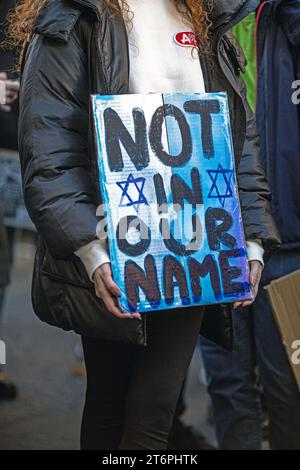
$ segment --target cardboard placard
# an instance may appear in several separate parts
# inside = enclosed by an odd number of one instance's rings
[[[249,271],[236,180],[227,96],[223,93],[206,94],[157,94],[139,95],[93,96],[93,104],[97,142],[101,192],[106,211],[110,252],[114,279],[121,289],[120,305],[123,311],[143,311],[160,310],[188,306],[239,301],[252,298],[249,282]]]
[[[300,391],[300,269],[294,272],[273,281],[266,288],[267,293],[273,310],[274,316],[280,332],[292,369]]]

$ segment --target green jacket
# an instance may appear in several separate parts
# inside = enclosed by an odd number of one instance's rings
[[[256,69],[256,56],[255,37],[256,19],[255,12],[253,12],[237,25],[233,27],[232,31],[234,35],[239,42],[244,51],[247,61],[247,66],[245,72],[243,76],[247,89],[247,98],[250,105],[254,112],[255,107],[256,95],[256,82],[257,78]]]

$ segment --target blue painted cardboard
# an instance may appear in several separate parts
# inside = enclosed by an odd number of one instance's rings
[[[110,253],[114,278],[122,293],[119,303],[122,310],[142,312],[217,303],[229,303],[253,298],[249,284],[249,272],[236,179],[228,103],[226,93],[192,94],[180,94],[165,94],[98,96],[92,96],[97,143],[101,194],[105,208]]]

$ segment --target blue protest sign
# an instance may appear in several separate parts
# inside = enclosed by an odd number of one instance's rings
[[[121,289],[120,307],[125,311],[150,311],[188,306],[239,301],[252,298],[249,282],[249,271],[236,180],[227,96],[223,93],[204,94],[166,94],[93,96],[93,104],[98,150],[98,156],[101,192],[106,211],[110,254],[114,279]]]

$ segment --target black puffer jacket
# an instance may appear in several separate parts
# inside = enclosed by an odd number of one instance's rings
[[[35,33],[29,43],[24,62],[21,94],[20,137],[19,141],[26,205],[41,237],[35,263],[32,295],[35,312],[47,322],[91,336],[101,335],[109,339],[129,341],[138,344],[146,344],[146,315],[143,320],[124,321],[105,311],[102,302],[95,296],[93,287],[80,260],[73,254],[75,250],[95,239],[97,219],[96,208],[99,200],[97,167],[95,154],[92,119],[90,107],[90,94],[120,94],[128,92],[129,63],[127,32],[122,18],[112,20],[102,1],[94,0],[50,0],[35,22]],[[238,74],[243,66],[243,58],[238,49],[225,34],[229,28],[255,8],[259,1],[216,2],[214,35],[216,42],[216,54],[213,72],[202,58],[207,90],[227,91],[229,96],[240,196],[247,239],[262,239],[267,252],[272,251],[280,242],[271,216],[269,203],[270,193],[259,160],[258,141],[253,118],[245,104],[243,84]]]

